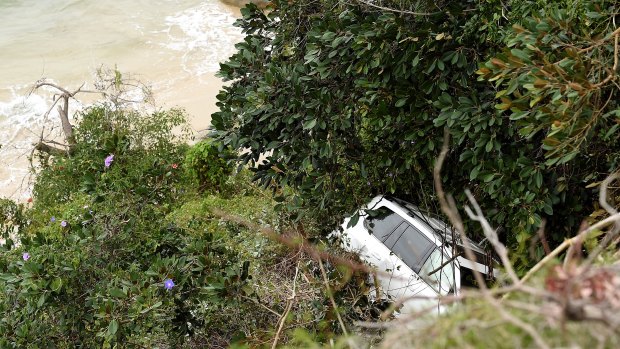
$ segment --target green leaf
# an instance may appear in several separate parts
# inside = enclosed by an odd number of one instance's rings
[[[539,31],[546,32],[548,32],[551,28],[550,24],[545,21],[542,21],[536,25],[536,29]]]
[[[311,129],[315,127],[317,123],[317,119],[312,119],[308,121],[306,121],[303,125],[303,129]]]
[[[509,84],[507,89],[506,90],[506,95],[510,95],[511,94],[515,91],[518,86],[518,80],[516,79],[512,79]]]
[[[117,298],[125,298],[128,296],[119,288],[112,288],[109,293],[110,295],[111,296]]]
[[[117,333],[119,326],[119,324],[117,320],[115,319],[110,322],[110,323],[107,330],[107,336],[109,337],[113,337]]]
[[[487,174],[482,177],[482,180],[486,183],[490,182],[495,176],[495,174],[493,173],[489,173],[491,174]]]
[[[412,66],[415,67],[419,64],[420,59],[420,55],[419,54],[413,59],[412,64]]]
[[[601,13],[592,11],[593,12],[587,12],[586,15],[588,18],[593,19],[597,19],[603,17],[603,15]]]
[[[45,298],[46,300],[45,294],[41,294],[37,302],[37,307],[41,308],[40,307],[45,303]]]
[[[437,60],[433,61],[431,65],[430,65],[426,71],[427,74],[429,74],[434,70],[437,63]]]
[[[535,179],[536,185],[539,189],[542,185],[543,179],[542,173],[540,171],[536,171]]]
[[[485,148],[486,152],[490,152],[493,148],[493,140],[489,140],[487,143]]]
[[[347,228],[350,228],[356,226],[358,222],[360,217],[359,212],[356,212],[351,218],[348,223],[347,226]]]
[[[337,33],[331,32],[325,32],[322,37],[322,40],[327,41],[331,41],[335,38],[336,34]]]
[[[58,277],[55,277],[50,286],[51,290],[55,292],[59,291],[61,289],[62,285],[62,279]]]
[[[515,56],[519,58],[525,62],[529,62],[530,60],[529,56],[525,51],[518,49],[512,49],[510,52]]]
[[[620,125],[620,124],[616,124],[609,129],[604,136],[605,139],[607,139],[619,129]]]
[[[526,117],[529,115],[529,111],[517,111],[510,115],[510,120],[518,120]]]
[[[395,104],[395,107],[399,108],[405,105],[408,98],[403,98],[399,99]]]
[[[562,164],[571,161],[576,156],[578,152],[574,151],[565,155],[559,160],[558,164]]]
[[[163,304],[163,303],[160,301],[149,307],[139,312],[142,314],[144,314],[150,311],[159,307]]]
[[[477,165],[479,166],[474,167],[470,174],[470,180],[472,180],[476,179],[480,171],[481,167],[481,165]]]

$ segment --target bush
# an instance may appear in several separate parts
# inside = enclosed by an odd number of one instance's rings
[[[219,75],[229,82],[218,95],[220,111],[212,115],[216,138],[239,151],[239,161],[255,164],[255,178],[264,184],[275,183],[293,188],[295,197],[284,206],[299,215],[315,216],[328,233],[348,214],[377,194],[391,193],[437,212],[432,171],[447,129],[451,136],[450,153],[441,176],[447,191],[454,193],[456,202],[468,202],[462,189],[470,188],[493,223],[503,228],[501,237],[515,253],[520,273],[545,254],[541,246],[534,246],[530,255],[530,242],[546,219],[546,237],[552,245],[561,243],[596,206],[596,184],[619,168],[618,106],[613,78],[614,32],[618,2],[514,0],[510,1],[381,1],[383,7],[396,7],[397,12],[381,10],[374,5],[326,0],[307,6],[276,0],[268,14],[251,5],[243,10],[244,18],[236,23],[246,34],[245,40],[237,45],[238,52],[221,65]],[[411,6],[429,16],[397,11]]]
[[[201,191],[209,190],[212,191],[219,191],[233,170],[232,166],[228,164],[227,160],[235,157],[234,153],[228,150],[220,143],[208,139],[200,142],[191,147],[188,151],[185,158],[184,165],[187,173],[191,179],[197,183]]]
[[[280,344],[292,339],[291,328],[304,328],[324,341],[339,333],[316,263],[306,256],[278,245],[259,232],[211,213],[213,207],[279,232],[290,228],[291,223],[274,212],[270,193],[251,184],[249,171],[241,171],[233,177],[225,159],[230,153],[208,140],[190,148],[176,141],[171,130],[183,124],[184,114],[175,110],[146,115],[128,111],[94,108],[84,113],[75,131],[77,143],[71,157],[43,158],[42,169],[36,178],[32,207],[28,209],[9,201],[0,202],[0,230],[4,237],[12,236],[16,243],[0,247],[0,348],[43,347],[224,347],[233,344],[256,346],[271,342],[280,320],[277,315],[285,312],[293,285],[297,282],[298,290],[292,311],[280,336]],[[357,285],[348,281],[351,276],[326,264],[336,300],[344,309],[359,308]],[[195,182],[214,194],[204,195],[193,189]]]
[[[35,183],[33,208],[23,213],[11,205],[3,205],[7,214],[1,223],[4,232],[10,230],[20,240],[17,246],[4,245],[0,255],[0,347],[111,347],[116,345],[177,347],[190,340],[200,339],[202,327],[210,325],[204,309],[211,313],[226,313],[222,307],[234,307],[248,279],[248,263],[238,259],[236,250],[229,248],[224,241],[231,234],[224,226],[192,233],[165,217],[181,203],[184,178],[178,168],[186,147],[173,141],[172,128],[184,124],[184,113],[175,110],[146,115],[128,111],[115,111],[95,107],[82,115],[82,121],[76,129],[77,147],[72,157],[47,159]],[[165,280],[172,280],[175,286],[165,288]]]

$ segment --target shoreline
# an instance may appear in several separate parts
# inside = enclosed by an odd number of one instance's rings
[[[166,43],[144,44],[134,53],[123,53],[123,47],[118,49],[118,56],[112,58],[118,63],[112,64],[103,61],[94,65],[90,60],[78,59],[74,66],[68,65],[59,72],[49,71],[45,74],[60,86],[74,91],[84,81],[92,84],[92,72],[102,64],[108,67],[117,67],[122,74],[130,75],[151,86],[155,102],[155,107],[159,109],[181,108],[186,111],[188,124],[196,141],[205,135],[211,123],[211,114],[217,111],[217,95],[224,84],[215,74],[214,70],[217,61],[201,55],[202,51],[194,49],[193,37],[188,37],[189,41],[186,46],[182,46],[171,51],[161,51]],[[50,115],[50,121],[43,123],[41,116],[52,98],[48,91],[39,91],[34,95],[36,102],[43,105],[34,105],[32,101],[23,102],[14,102],[20,98],[25,98],[36,79],[30,82],[19,84],[19,88],[12,93],[8,90],[2,92],[7,95],[1,101],[7,109],[5,117],[0,120],[9,131],[4,139],[0,140],[0,153],[3,165],[0,169],[0,198],[7,198],[20,203],[26,202],[31,195],[32,185],[31,168],[27,158],[31,152],[30,144],[37,138],[43,126],[48,130],[52,127],[58,127],[60,123],[56,115]],[[204,31],[199,40],[218,40],[213,47],[214,52],[219,52],[219,62],[225,60],[231,50],[234,40],[238,40],[240,33],[225,25],[226,16],[240,18],[240,8],[221,0],[217,0],[218,6],[224,9],[216,20],[216,27],[227,36],[212,36],[218,32],[210,32],[212,25],[195,28]],[[87,105],[97,98],[84,94],[75,96],[77,100]],[[179,38],[180,34],[175,26],[175,31],[168,34]],[[70,106],[70,114],[76,113],[76,109]],[[204,69],[196,64],[204,64],[210,68]],[[50,139],[57,138],[55,130]],[[209,21],[209,17],[205,17],[204,21]],[[25,123],[20,126],[22,118]],[[30,79],[31,74],[24,78]],[[150,44],[150,50],[145,49]],[[204,45],[204,41],[197,43]]]

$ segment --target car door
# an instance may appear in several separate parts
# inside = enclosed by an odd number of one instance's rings
[[[379,207],[380,214],[366,220],[365,226],[371,233],[374,240],[370,238],[366,241],[368,252],[365,256],[379,269],[378,279],[382,293],[393,299],[400,299],[414,297],[418,295],[433,296],[432,291],[424,281],[419,277],[418,273],[424,260],[435,246],[433,242],[428,239],[402,216],[386,206]],[[380,245],[375,244],[380,241]],[[422,302],[417,299],[417,303]]]
[[[384,243],[387,238],[394,234],[399,235],[402,229],[406,228],[404,218],[388,208],[378,204],[373,210],[372,216],[365,214],[358,224],[354,227],[347,229],[347,235],[350,240],[350,249],[360,254],[361,258],[376,268],[378,272],[376,281],[379,281],[379,289],[382,297],[386,298],[388,297],[395,298],[395,294],[398,295],[404,293],[406,289],[406,282],[403,282],[403,277],[407,282],[412,272],[400,261],[394,256]],[[371,290],[371,294],[375,295],[377,290]]]

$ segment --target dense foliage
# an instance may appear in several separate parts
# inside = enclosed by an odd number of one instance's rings
[[[227,230],[207,230],[193,234],[165,218],[180,198],[179,188],[183,181],[178,165],[183,161],[183,146],[172,142],[172,128],[184,123],[184,114],[175,110],[143,116],[133,112],[96,108],[85,113],[76,132],[77,148],[72,157],[50,159],[37,178],[34,191],[34,206],[27,212],[30,220],[13,227],[20,244],[18,248],[0,253],[0,311],[3,315],[0,321],[0,347],[110,347],[118,343],[149,347],[183,342],[209,324],[209,317],[199,316],[207,301],[215,309],[234,305],[234,299],[247,279],[248,265],[238,260],[236,251],[226,248],[221,237]]]
[[[613,22],[618,10],[617,2],[558,1],[554,3],[530,0],[496,1],[440,1],[402,7],[403,2],[381,1],[382,6],[396,11],[383,10],[360,1],[346,2],[332,0],[308,3],[276,0],[268,15],[251,6],[244,10],[244,18],[237,23],[247,35],[229,61],[221,65],[221,76],[233,82],[218,95],[220,110],[212,116],[216,136],[226,144],[241,151],[240,162],[258,163],[254,177],[262,183],[276,182],[294,188],[296,197],[287,204],[291,210],[313,215],[330,227],[376,193],[391,193],[429,207],[435,204],[431,172],[447,127],[452,137],[450,158],[442,173],[445,186],[463,203],[463,188],[472,190],[495,225],[504,227],[502,234],[517,254],[522,268],[543,253],[541,246],[534,246],[535,256],[527,255],[531,238],[546,218],[548,239],[557,242],[572,233],[583,217],[594,211],[595,184],[618,167],[618,109],[613,61]],[[586,50],[583,59],[575,56],[579,50]],[[546,83],[541,87],[541,75],[545,75]],[[575,74],[574,80],[564,76]]]
[[[215,139],[187,146],[184,136],[172,133],[184,126],[185,114],[177,109],[147,114],[112,106],[91,108],[81,115],[75,129],[75,148],[66,156],[42,156],[31,201],[23,204],[1,199],[0,205],[0,321],[0,348],[141,347],[258,347],[279,344],[291,347],[349,347],[349,338],[337,339],[354,321],[376,319],[380,312],[369,300],[365,276],[326,260],[317,264],[317,253],[323,248],[338,255],[334,246],[313,247],[306,241],[331,230],[343,217],[377,193],[391,193],[432,208],[436,204],[431,173],[446,130],[451,137],[449,158],[442,172],[444,186],[462,201],[462,189],[469,186],[512,251],[522,269],[544,252],[531,239],[546,218],[546,237],[556,243],[572,233],[584,216],[608,213],[597,208],[597,185],[620,165],[620,110],[618,94],[618,1],[534,0],[444,1],[273,1],[268,13],[249,5],[238,23],[247,35],[237,54],[221,66],[221,76],[231,81],[218,96],[221,110],[213,116]],[[587,344],[597,340],[601,346],[617,347],[617,340],[605,319],[570,313],[568,300],[587,301],[606,311],[618,313],[618,266],[582,268],[574,258],[546,278],[502,299],[514,320],[498,317],[498,298],[480,302],[476,297],[429,326],[421,336],[408,328],[392,329],[383,346],[538,346],[528,327],[528,321],[555,345]],[[270,190],[253,185],[246,170],[226,161],[236,153],[241,164],[251,164],[254,178]],[[567,330],[580,334],[572,339],[565,335]],[[617,190],[609,201],[620,198]]]
[[[196,144],[187,152],[185,160],[186,170],[190,178],[196,182],[201,189],[220,189],[224,183],[227,177],[231,174],[233,169],[227,160],[234,157],[234,153],[224,149],[216,144],[211,140],[207,139]]]
[[[214,141],[204,141],[190,147],[182,143],[186,138],[171,131],[184,125],[185,116],[182,111],[172,110],[148,114],[105,107],[95,107],[82,114],[75,130],[76,142],[75,150],[70,157],[41,157],[41,171],[37,174],[31,203],[19,204],[6,199],[0,202],[0,237],[6,241],[0,248],[0,348],[147,347],[227,347],[232,344],[255,346],[271,342],[280,321],[288,323],[278,335],[281,343],[288,341],[294,328],[304,328],[318,338],[329,338],[339,333],[317,264],[306,255],[283,248],[259,232],[211,213],[214,208],[253,223],[283,230],[289,228],[288,222],[274,213],[270,195],[252,184],[245,170],[233,175],[223,156],[231,155]],[[327,273],[337,290],[333,297],[346,309],[365,307],[367,300],[345,274],[327,264]],[[286,308],[294,284],[299,284],[292,315],[281,320],[277,315]],[[352,320],[363,318],[358,314],[352,313],[344,319]]]

